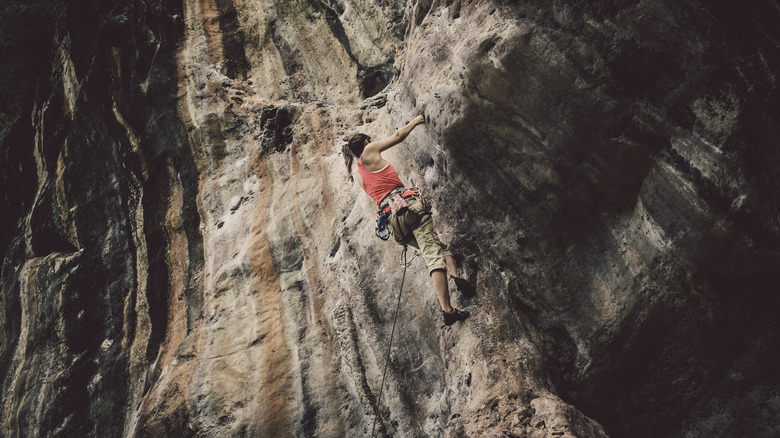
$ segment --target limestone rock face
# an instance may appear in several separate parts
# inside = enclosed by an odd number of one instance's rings
[[[775,2],[674,1],[226,0],[59,2],[40,0],[2,7],[0,52],[5,68],[0,123],[0,247],[3,257],[0,297],[0,436],[195,437],[225,436],[408,437],[772,437],[780,435],[780,374],[774,360],[780,345],[780,176],[779,11]],[[452,291],[454,304],[473,313],[467,321],[445,328],[422,258],[413,258],[405,274],[399,263],[401,247],[374,237],[374,205],[347,173],[340,147],[353,131],[387,137],[419,113],[428,121],[386,154],[406,183],[420,187],[433,204],[435,225],[477,293],[471,297]],[[404,282],[384,389],[379,393],[400,283]]]

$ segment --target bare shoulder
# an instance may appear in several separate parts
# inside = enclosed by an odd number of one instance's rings
[[[362,155],[361,156],[364,166],[367,170],[372,172],[380,170],[384,165],[384,160],[381,155],[378,149],[373,148],[369,148],[373,143],[368,145],[367,145]]]

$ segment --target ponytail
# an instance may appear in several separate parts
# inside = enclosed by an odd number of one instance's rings
[[[350,181],[354,181],[351,173],[352,164],[354,160],[354,157],[348,143],[347,143],[342,146],[342,153],[344,156],[345,162],[349,175]]]
[[[351,174],[352,164],[355,158],[359,158],[362,154],[364,149],[366,140],[371,138],[365,134],[357,133],[351,136],[347,144],[342,146],[342,152],[345,159],[345,163],[349,174],[350,180],[354,180]]]

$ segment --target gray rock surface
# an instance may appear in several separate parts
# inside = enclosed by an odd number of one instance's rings
[[[779,8],[770,0],[741,5],[726,1],[509,1],[201,0],[62,3],[39,0],[1,7],[3,69],[0,115],[0,248],[3,252],[0,305],[0,436],[192,436],[369,436],[375,422],[378,437],[774,437],[779,435],[780,377],[774,359],[780,346],[780,215]],[[428,123],[386,154],[406,183],[419,186],[431,200],[439,235],[453,247],[462,272],[478,289],[472,298],[453,292],[454,304],[473,312],[469,320],[444,329],[423,261],[415,257],[404,278],[397,245],[374,238],[372,201],[347,176],[340,147],[352,132],[387,136],[420,113]],[[381,403],[379,389],[401,277],[405,285]]]

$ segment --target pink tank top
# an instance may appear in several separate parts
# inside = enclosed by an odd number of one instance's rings
[[[367,194],[379,205],[386,195],[396,187],[402,187],[403,185],[392,165],[386,161],[387,165],[380,170],[375,172],[368,171],[364,166],[361,157],[357,166],[358,172],[362,179],[364,188]]]

